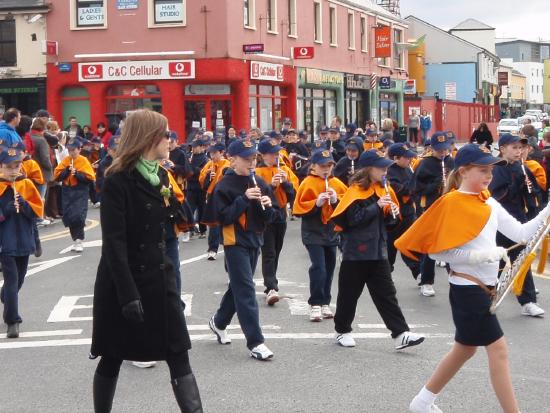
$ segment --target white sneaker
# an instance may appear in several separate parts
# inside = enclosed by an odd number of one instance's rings
[[[273,358],[274,355],[272,351],[264,344],[260,344],[252,349],[251,351],[250,349],[250,356],[258,360],[267,360]]]
[[[144,369],[149,368],[156,366],[156,361],[146,362],[132,361],[132,365],[136,367]]]
[[[82,253],[84,248],[83,245],[82,240],[76,240],[74,246],[72,247],[74,247],[73,251],[80,253]]]
[[[213,315],[209,322],[209,326],[212,331],[216,336],[219,343],[220,344],[230,344],[231,340],[228,336],[226,330],[222,330],[217,328],[214,321],[214,317]]]
[[[208,251],[207,256],[207,260],[211,261],[216,260],[216,258],[217,252],[213,251]]]
[[[321,306],[310,306],[310,321],[314,322],[318,322],[322,321],[322,315]]]
[[[434,403],[430,404],[427,404],[421,400],[420,400],[417,395],[411,402],[409,406],[409,411],[412,413],[443,413],[442,410],[437,407]]]
[[[280,298],[277,291],[273,290],[269,290],[266,297],[266,303],[267,305],[272,306],[277,303],[280,299]]]
[[[344,347],[355,347],[356,343],[351,333],[338,334],[337,332],[336,336],[336,340],[338,344]]]
[[[93,204],[93,208],[96,209],[100,208],[101,203],[99,202],[95,202],[97,203]]]
[[[322,317],[325,319],[330,319],[334,318],[334,315],[329,305],[324,305],[321,307]]]
[[[76,243],[73,243],[70,248],[71,253],[72,252],[76,251]]]
[[[190,232],[184,232],[182,235],[181,241],[185,243],[190,242]]]
[[[417,345],[423,342],[426,338],[422,335],[418,334],[407,331],[401,334],[394,339],[395,345],[395,349],[398,350]]]
[[[540,317],[544,315],[545,311],[540,307],[539,307],[537,303],[531,302],[530,303],[524,304],[522,308],[521,314],[527,316],[536,317]]]
[[[420,286],[420,295],[427,297],[431,297],[435,296],[435,291],[433,287],[433,285],[425,284]]]

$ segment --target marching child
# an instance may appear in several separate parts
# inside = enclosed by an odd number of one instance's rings
[[[20,172],[23,158],[23,152],[13,147],[0,146],[0,260],[4,280],[4,284],[0,292],[0,299],[4,306],[3,319],[7,326],[7,338],[19,338],[19,325],[22,321],[18,307],[18,293],[23,284],[27,270],[29,255],[35,252],[35,220],[43,215],[43,202],[38,191],[31,180],[25,178]]]
[[[281,148],[275,140],[265,139],[258,146],[258,152],[261,154],[262,162],[256,169],[256,174],[263,179],[266,183],[270,183],[272,189],[275,197],[280,208],[286,211],[286,206],[289,202],[292,206],[299,184],[298,178],[292,171],[292,170],[281,161],[279,155]],[[264,243],[261,249],[262,271],[264,282],[266,298],[266,303],[271,306],[279,301],[277,271],[280,253],[282,249],[287,226],[287,214],[283,213],[275,220],[267,225],[264,234]]]
[[[259,320],[259,312],[253,276],[263,241],[262,234],[267,224],[274,221],[281,211],[273,200],[273,195],[268,185],[260,178],[254,175],[257,151],[250,141],[236,141],[230,144],[228,151],[232,167],[226,173],[217,185],[214,194],[213,199],[218,221],[222,228],[226,268],[228,273],[230,282],[218,309],[209,322],[210,327],[220,344],[229,344],[232,340],[228,337],[226,329],[235,313],[237,313],[240,325],[246,339],[246,343],[252,357],[259,360],[267,360],[273,357],[273,353],[265,344]]]
[[[375,149],[380,150],[383,146],[383,142],[379,140],[379,136],[377,131],[374,129],[368,129],[367,132],[365,140],[363,145],[365,151],[372,150],[370,149]]]
[[[334,168],[334,176],[341,180],[345,185],[348,185],[349,178],[354,174],[357,169],[357,164],[359,157],[363,151],[363,143],[360,137],[353,137],[347,140],[345,149],[347,155],[338,161]]]
[[[478,347],[485,347],[488,357],[490,375],[492,384],[503,411],[507,413],[519,413],[510,375],[506,342],[496,316],[490,312],[491,295],[498,278],[499,261],[507,257],[506,248],[496,246],[497,230],[515,242],[531,238],[550,213],[548,205],[534,220],[522,224],[512,217],[501,204],[486,191],[491,181],[494,167],[505,162],[480,149],[477,144],[467,144],[458,151],[453,170],[448,179],[449,192],[434,203],[395,244],[398,249],[412,258],[418,253],[428,254],[434,259],[449,263],[450,301],[453,319],[456,329],[454,345],[448,354],[443,358],[429,380],[410,404],[410,411],[414,413],[432,413],[441,411],[434,403],[437,396],[462,367],[475,353]],[[456,219],[456,210],[460,210],[460,219]]]
[[[293,208],[294,215],[301,216],[301,231],[302,241],[308,252],[311,262],[309,270],[310,290],[310,296],[308,302],[310,306],[310,321],[315,322],[333,318],[333,314],[330,308],[332,280],[336,263],[336,254],[339,238],[334,229],[334,224],[329,221],[331,215],[347,188],[338,178],[331,177],[335,162],[329,149],[322,149],[314,152],[311,157],[311,168],[310,175],[301,183],[297,193]]]
[[[55,181],[62,182],[62,194],[63,222],[65,226],[69,228],[71,236],[74,242],[70,251],[79,252],[83,252],[84,229],[88,208],[88,189],[91,183],[95,182],[95,174],[91,165],[87,158],[79,154],[82,146],[79,140],[75,139],[67,145],[70,155],[63,159],[56,168],[54,172]]]
[[[385,181],[388,167],[394,162],[382,157],[374,149],[363,153],[359,160],[358,171],[351,179],[351,184],[333,213],[331,218],[336,224],[342,235],[342,249],[343,259],[340,267],[336,313],[334,317],[337,343],[345,347],[355,347],[355,341],[351,334],[357,303],[366,284],[374,303],[386,326],[390,330],[397,350],[420,344],[424,341],[424,336],[411,333],[399,306],[388,260],[386,225],[395,225],[399,217],[399,204],[394,192]]]
[[[215,260],[218,252],[220,241],[220,230],[219,226],[215,221],[215,213],[212,200],[213,193],[216,186],[223,177],[226,169],[230,167],[230,161],[224,158],[225,146],[223,143],[214,143],[208,149],[210,159],[202,169],[199,176],[199,182],[205,194],[205,205],[202,219],[202,223],[208,226],[209,230],[208,237],[208,243],[207,260]]]

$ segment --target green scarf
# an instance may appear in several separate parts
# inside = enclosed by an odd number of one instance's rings
[[[160,177],[158,176],[159,166],[159,162],[155,160],[156,161],[150,161],[145,159],[141,157],[136,165],[136,168],[140,173],[151,185],[155,187],[160,184]]]

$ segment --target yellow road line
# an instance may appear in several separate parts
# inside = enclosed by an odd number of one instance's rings
[[[68,229],[66,230],[60,231],[52,234],[44,235],[46,236],[40,238],[41,242],[44,242],[58,239],[66,237],[70,235],[70,231]],[[98,220],[87,220],[87,224],[84,230],[88,231],[100,225]]]

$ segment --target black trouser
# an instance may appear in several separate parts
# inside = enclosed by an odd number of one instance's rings
[[[392,231],[388,231],[387,247],[388,251],[388,260],[390,264],[392,273],[393,272],[397,254],[397,250],[394,245],[395,240],[399,238],[415,221],[415,215],[411,215],[402,218],[402,220],[397,227],[395,227]],[[410,270],[414,279],[416,279],[420,273],[420,262],[412,259],[408,257],[403,254],[400,254],[404,262]]]
[[[82,225],[78,225],[74,226],[70,226],[69,228],[71,236],[73,240],[73,241],[80,240],[84,240],[84,226]]]
[[[176,353],[168,352],[166,360],[170,371],[171,380],[188,375],[192,372],[187,351],[184,351],[180,353]],[[97,374],[103,377],[109,378],[113,378],[118,376],[123,360],[108,356],[102,356],[98,364],[96,371]]]
[[[194,216],[196,212],[196,222],[199,222],[199,231],[201,234],[205,233],[207,228],[204,224],[200,223],[203,213],[205,202],[205,195],[203,190],[197,189],[188,189],[186,192],[186,198],[193,213]]]
[[[435,260],[431,259],[427,254],[422,257],[420,266],[421,274],[421,278],[420,285],[433,285],[435,281]]]
[[[409,128],[409,138],[410,142],[417,143],[418,143],[418,128]]]
[[[388,260],[364,261],[348,261],[344,260],[341,264],[339,274],[337,304],[335,318],[335,332],[342,334],[351,332],[358,300],[366,284],[373,301],[386,326],[391,331],[393,339],[409,329],[397,300],[395,287],[390,272],[390,266]]]
[[[268,225],[264,233],[264,243],[261,249],[262,271],[265,289],[265,294],[272,290],[278,291],[278,281],[276,275],[280,253],[282,249],[287,226],[286,221],[281,223],[273,223]]]
[[[537,303],[536,291],[532,274],[530,268],[527,272],[521,295],[516,297],[521,306],[530,302]],[[503,235],[499,232],[497,232],[497,245],[506,248],[512,247],[515,243]],[[509,255],[512,262],[516,260],[518,256],[524,249],[524,247],[518,247],[520,248],[515,248],[509,251]],[[504,268],[505,263],[502,260],[500,263],[500,268]],[[499,271],[499,275],[503,271]]]

